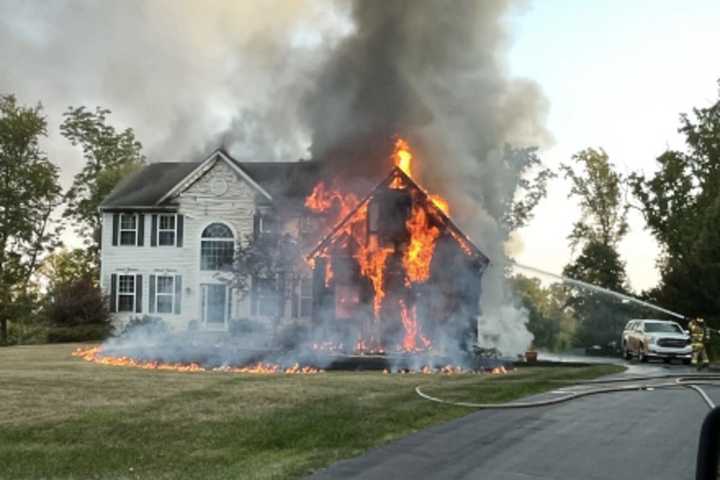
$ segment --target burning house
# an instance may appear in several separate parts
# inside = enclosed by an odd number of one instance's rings
[[[202,162],[191,164],[152,164],[120,184],[101,205],[104,220],[101,283],[109,295],[113,315],[120,325],[143,313],[161,318],[176,331],[193,330],[224,332],[244,323],[265,324],[272,333],[287,325],[304,325],[311,333],[303,339],[304,348],[341,353],[400,352],[428,352],[439,347],[462,350],[476,342],[481,278],[489,260],[450,219],[448,205],[443,199],[425,191],[411,176],[412,153],[406,142],[398,139],[387,165],[388,175],[362,196],[343,189],[338,173],[324,170],[320,162],[273,163],[241,163],[219,150]],[[252,240],[262,242],[267,235],[283,235],[296,240],[303,258],[300,278],[288,296],[275,291],[282,278],[268,284],[254,278],[247,293],[233,289],[231,266],[239,245]],[[264,346],[273,347],[273,338],[268,338]]]
[[[313,327],[323,332],[327,345],[332,348],[334,339],[350,339],[353,346],[337,345],[338,349],[367,352],[418,352],[430,350],[437,339],[447,349],[447,341],[456,343],[453,347],[464,349],[476,341],[481,279],[489,260],[458,228],[449,217],[449,206],[441,197],[430,195],[411,178],[412,155],[406,142],[398,139],[393,156],[395,165],[390,172],[366,197],[359,201],[353,196],[344,196],[336,190],[329,190],[323,182],[319,183],[305,202],[309,210],[322,214],[331,211],[330,218],[339,219],[307,257],[313,268],[313,298],[317,314],[313,319]]]

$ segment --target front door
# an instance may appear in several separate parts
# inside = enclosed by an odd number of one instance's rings
[[[206,284],[202,286],[202,317],[203,323],[207,328],[214,329],[225,329],[228,311],[227,290],[226,284]]]

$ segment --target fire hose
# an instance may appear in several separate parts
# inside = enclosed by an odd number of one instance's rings
[[[636,391],[651,391],[655,389],[666,389],[681,388],[694,390],[712,410],[716,405],[700,386],[708,386],[720,387],[720,374],[669,374],[653,376],[619,378],[578,382],[574,383],[571,387],[586,385],[611,385],[606,387],[577,391],[562,391],[562,396],[538,400],[502,403],[481,403],[447,400],[432,396],[422,391],[420,384],[414,390],[421,398],[441,404],[480,409],[512,409],[541,407],[563,403],[585,397],[602,394]],[[674,378],[674,381],[669,381],[657,383],[650,382]],[[646,382],[641,384],[621,385],[629,382]]]
[[[449,401],[431,396],[423,392],[419,386],[415,388],[416,393],[424,399],[443,404],[481,409],[512,409],[542,407],[566,402],[576,399],[594,395],[633,391],[649,391],[657,389],[683,388],[695,391],[703,400],[710,410],[703,423],[701,431],[696,463],[695,480],[717,480],[718,476],[718,466],[720,462],[720,409],[701,387],[703,386],[720,387],[720,374],[667,374],[664,375],[593,380],[574,383],[571,387],[586,385],[611,385],[632,382],[646,382],[638,384],[611,386],[582,391],[570,392],[560,397],[531,401],[512,402],[499,404]]]

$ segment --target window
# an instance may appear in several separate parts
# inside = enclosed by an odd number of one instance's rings
[[[159,215],[158,219],[157,244],[161,246],[175,246],[176,242],[176,215]]]
[[[312,278],[303,278],[300,282],[300,288],[299,309],[300,317],[307,317],[311,316],[312,312],[313,290],[313,283]]]
[[[279,304],[279,298],[273,281],[268,279],[259,279],[255,278],[256,292],[256,296],[258,315],[273,317],[278,314]]]
[[[118,278],[117,305],[117,312],[135,312],[135,275],[119,275]]]
[[[201,270],[228,270],[232,265],[234,254],[234,237],[230,228],[223,224],[219,223],[214,223],[205,228],[202,234],[201,243]]]
[[[175,286],[174,282],[175,278],[174,276],[156,276],[156,313],[173,313],[173,307],[175,300]]]
[[[133,246],[137,244],[137,216],[133,214],[121,214],[119,221],[119,241],[120,245],[131,245]]]

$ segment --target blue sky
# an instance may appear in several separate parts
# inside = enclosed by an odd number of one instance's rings
[[[679,113],[689,111],[695,106],[706,106],[717,99],[717,80],[720,76],[720,0],[669,1],[576,1],[544,0],[535,2],[513,14],[510,19],[512,36],[508,67],[513,76],[529,78],[538,82],[551,104],[547,123],[556,143],[544,152],[543,158],[551,166],[567,161],[574,152],[587,147],[603,147],[620,170],[653,172],[655,158],[667,148],[683,148],[682,138],[677,134]],[[571,257],[565,238],[579,213],[566,202],[567,188],[563,182],[556,182],[547,200],[539,207],[534,222],[521,232],[522,251],[519,255],[519,261],[557,272]],[[631,215],[631,231],[621,248],[634,289],[648,288],[657,281],[656,260],[659,252],[651,236],[643,230],[643,221],[637,213]]]

